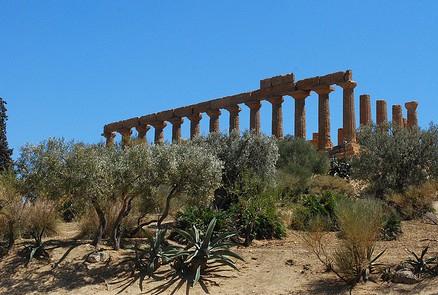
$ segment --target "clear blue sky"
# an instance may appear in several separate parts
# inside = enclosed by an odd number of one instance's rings
[[[419,122],[425,128],[431,120],[437,122],[438,104],[438,1],[285,1],[91,1],[38,1],[0,0],[0,96],[7,100],[9,111],[8,135],[10,144],[17,153],[20,146],[28,142],[35,143],[52,136],[91,142],[101,141],[102,128],[105,123],[164,110],[258,88],[260,79],[293,71],[299,79],[351,68],[358,85],[356,92],[356,110],[359,94],[366,93],[372,95],[374,116],[375,99],[387,99],[389,112],[392,104],[414,99],[419,101]],[[341,89],[337,89],[331,97],[332,140],[336,142],[335,130],[342,125]],[[307,101],[307,125],[308,139],[317,129],[317,99],[313,94]],[[288,96],[284,105],[284,128],[286,133],[293,133],[293,101]],[[262,108],[263,130],[270,134],[270,104],[264,103]],[[248,128],[248,110],[243,108],[241,121],[242,129]],[[223,111],[220,128],[227,129],[228,113]],[[183,137],[189,135],[189,121],[183,125]],[[207,132],[208,122],[207,117],[202,124],[203,133]],[[170,139],[170,124],[166,131],[166,139]]]

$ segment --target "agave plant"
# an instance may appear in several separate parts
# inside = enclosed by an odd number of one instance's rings
[[[166,261],[163,261],[163,254],[165,247],[165,240],[166,230],[158,229],[154,237],[150,237],[148,241],[148,249],[137,249],[136,254],[136,265],[137,269],[141,270],[145,276],[151,276],[161,265],[166,263]]]
[[[407,263],[411,265],[414,271],[414,273],[418,274],[422,273],[433,272],[434,267],[433,266],[434,264],[436,268],[436,263],[438,262],[438,258],[436,257],[427,258],[426,255],[429,249],[429,246],[426,246],[422,251],[420,255],[417,255],[415,252],[411,251],[410,252],[414,258],[408,258]]]
[[[205,234],[201,232],[194,226],[190,231],[176,230],[179,235],[187,241],[187,245],[183,248],[179,246],[175,246],[165,253],[166,261],[173,261],[173,267],[179,277],[189,285],[193,287],[198,281],[202,280],[203,276],[223,266],[227,266],[232,268],[238,270],[232,258],[243,261],[242,257],[229,249],[233,244],[228,240],[236,234],[225,234],[219,235],[212,240],[213,233],[216,223],[216,218],[213,218],[209,224]]]

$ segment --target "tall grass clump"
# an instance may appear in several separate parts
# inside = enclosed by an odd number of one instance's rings
[[[345,281],[352,284],[369,280],[369,276],[374,270],[376,260],[382,255],[384,251],[375,256],[375,244],[380,235],[384,220],[385,213],[382,204],[377,201],[368,199],[364,200],[353,200],[346,199],[338,203],[335,209],[336,218],[341,231],[342,241],[339,249],[335,251],[333,258],[334,264],[334,271]]]

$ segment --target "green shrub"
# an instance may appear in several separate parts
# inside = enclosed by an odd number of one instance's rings
[[[329,164],[329,160],[326,155],[317,151],[314,146],[303,139],[290,136],[286,136],[285,139],[278,141],[279,153],[279,159],[277,163],[278,168],[290,174],[304,178],[308,178],[315,174],[325,174],[328,172]]]
[[[188,206],[182,211],[177,213],[176,218],[176,228],[181,230],[188,231],[195,225],[201,231],[205,232],[211,220],[214,218],[216,219],[216,223],[215,232],[220,233],[228,232],[232,230],[233,222],[231,216],[231,214],[227,211],[211,209],[210,207],[194,206]]]
[[[240,236],[244,237],[245,241],[244,244],[249,245],[253,239],[280,239],[284,237],[286,233],[285,227],[276,208],[275,200],[272,196],[265,194],[247,199],[243,199],[237,204],[236,204],[230,209],[232,221]]]
[[[403,193],[393,193],[386,196],[388,203],[392,206],[398,211],[402,218],[408,220],[421,217],[428,212],[433,212],[433,207],[432,205],[433,201],[437,199],[437,192],[438,192],[436,183],[432,182],[428,182],[418,186],[413,186],[409,188]]]
[[[407,191],[409,187],[424,184],[427,180],[438,179],[438,125],[432,125],[426,130],[422,130],[415,128],[394,128],[390,126],[383,128],[375,126],[362,128],[359,133],[358,139],[361,146],[361,152],[353,161],[353,177],[370,182],[370,188],[377,198],[383,198],[385,194],[393,192],[400,193]]]
[[[387,206],[385,206],[386,211],[385,213],[383,227],[381,233],[381,239],[384,240],[394,240],[402,233],[401,226],[401,220],[399,215],[395,209],[391,207]]]
[[[337,203],[335,209],[336,218],[341,232],[342,239],[341,244],[334,254],[334,269],[338,275],[348,282],[354,284],[359,282],[368,280],[370,273],[373,273],[375,261],[384,253],[382,252],[374,257],[375,244],[381,232],[384,220],[384,211],[381,203],[373,200],[365,199],[366,200],[358,199],[354,200],[350,199],[344,199]]]
[[[312,222],[316,218],[323,219],[327,230],[332,230],[336,229],[336,220],[334,210],[336,202],[340,197],[337,196],[329,192],[327,192],[321,195],[303,195],[301,200],[298,205],[293,211],[292,216],[292,228],[300,230],[308,230]]]

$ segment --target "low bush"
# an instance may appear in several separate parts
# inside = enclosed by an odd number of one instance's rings
[[[249,199],[243,199],[232,207],[230,211],[232,222],[239,235],[245,239],[244,244],[249,245],[253,239],[280,239],[284,237],[286,233],[285,227],[277,210],[274,198],[268,194],[263,194]]]
[[[394,240],[402,233],[401,224],[401,220],[400,216],[395,209],[389,206],[385,206],[384,222],[383,225],[381,232],[380,239],[389,241],[390,240]]]
[[[328,175],[318,175],[313,178],[310,184],[309,189],[309,194],[323,194],[327,191],[337,195],[351,196],[355,196],[355,191],[353,186],[346,180],[341,178]]]
[[[344,199],[336,205],[335,210],[337,221],[341,232],[342,240],[341,244],[334,254],[334,271],[343,279],[351,284],[355,284],[361,281],[367,281],[374,270],[376,262],[384,252],[384,251],[375,256],[375,244],[381,232],[384,221],[384,210],[381,203],[373,200],[359,200]]]
[[[386,196],[387,202],[397,210],[403,219],[408,220],[421,217],[428,212],[433,212],[433,201],[437,199],[438,187],[436,182],[427,182],[423,184],[418,186],[412,186],[403,193],[393,193]]]
[[[177,213],[176,218],[176,228],[181,230],[188,231],[195,225],[201,231],[205,232],[211,220],[215,217],[216,221],[215,232],[222,233],[231,231],[233,226],[231,215],[228,211],[216,210],[209,207],[195,206],[187,206],[184,210]]]
[[[43,238],[51,236],[57,233],[57,228],[59,224],[59,218],[57,208],[54,202],[40,198],[35,201],[27,204],[24,209],[23,216],[23,234],[31,237],[34,239],[34,243],[28,247],[26,249],[28,257],[28,264],[34,257],[48,259],[49,255],[44,247]]]
[[[292,228],[300,230],[309,230],[311,225],[315,218],[320,218],[318,219],[324,220],[325,230],[335,230],[337,226],[336,219],[334,212],[336,201],[342,197],[338,196],[329,192],[325,192],[324,194],[320,195],[303,195],[299,203],[293,211],[292,216]]]

